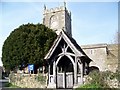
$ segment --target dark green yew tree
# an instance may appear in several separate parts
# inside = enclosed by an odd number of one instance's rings
[[[25,25],[22,25],[18,28],[11,32],[11,34],[7,38],[4,43],[2,50],[2,57],[3,67],[4,65],[5,69],[10,70],[14,70],[14,69],[19,67],[20,66],[24,66],[22,65],[27,66],[29,64],[33,64],[37,66],[42,66],[44,57],[47,53],[54,41],[57,35],[50,29],[45,26],[41,24],[29,24],[29,23]]]

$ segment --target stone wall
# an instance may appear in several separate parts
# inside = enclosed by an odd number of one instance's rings
[[[116,72],[116,71],[118,67],[118,45],[114,44],[94,44],[92,45],[82,45],[81,47],[83,50],[88,56],[92,61],[90,64],[90,66],[94,66],[98,67],[100,71],[109,71]]]
[[[108,72],[97,72],[96,74],[95,72],[91,73],[92,75],[87,75],[84,77],[84,84],[91,84],[91,81],[92,81],[92,85],[94,80],[94,84],[96,84],[96,83],[98,84],[99,81],[99,85],[102,85],[103,86],[103,88],[106,88],[106,85],[107,85],[107,88],[109,87],[109,88],[119,88],[119,80],[118,77],[119,77],[119,73],[113,73],[113,72],[109,72],[109,73]],[[105,84],[103,85],[103,84]],[[100,73],[100,74],[99,74]],[[104,86],[105,85],[105,86]]]
[[[18,86],[22,88],[46,88],[47,87],[47,83],[45,82],[47,82],[46,77],[46,75],[40,74],[30,74],[32,75],[28,74],[21,74],[14,73],[10,74],[10,82],[14,85]]]
[[[108,50],[107,61],[105,62],[107,65],[109,71],[111,71],[116,72],[114,71],[118,70],[118,45],[112,44],[114,45],[108,45]]]

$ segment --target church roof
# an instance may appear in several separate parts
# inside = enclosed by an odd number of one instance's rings
[[[58,36],[54,42],[52,46],[44,58],[45,59],[49,59],[52,55],[54,52],[56,48],[59,44],[62,38],[64,39],[64,40],[71,49],[76,55],[80,57],[84,56],[88,58],[87,56],[81,48],[73,38],[68,35],[63,31],[61,31],[61,32]]]

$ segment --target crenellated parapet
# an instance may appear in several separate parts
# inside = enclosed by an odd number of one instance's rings
[[[58,12],[64,11],[68,12],[66,13],[71,16],[71,12],[67,10],[65,6],[59,6],[61,7],[57,7],[48,9],[45,8],[44,10],[44,14],[42,15],[46,15],[46,14]]]

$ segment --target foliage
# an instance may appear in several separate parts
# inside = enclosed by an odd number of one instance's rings
[[[10,70],[14,70],[16,68],[26,66],[29,64],[35,64],[37,66],[42,66],[43,62],[43,59],[46,53],[47,53],[51,46],[57,35],[50,29],[41,24],[28,24],[30,23],[21,25],[18,29],[17,27],[14,31],[12,31],[5,41],[2,49],[2,61],[5,68],[5,69]]]
[[[106,82],[108,75],[108,73],[105,73],[97,71],[92,71],[94,72],[89,73],[89,76],[93,79],[89,82],[92,84],[100,85],[102,88],[109,88],[109,87]]]
[[[115,79],[116,78],[117,80],[120,74],[117,72],[114,73],[110,71],[101,72],[97,71],[94,71],[89,73],[89,77],[93,78],[90,80],[88,78],[89,82],[87,85],[89,86],[90,85],[95,85],[93,84],[98,85],[103,88],[107,88],[111,87],[108,85],[108,81]],[[85,84],[85,86],[86,86],[86,85]]]
[[[88,87],[88,90],[90,89],[91,90],[99,90],[97,89],[103,90],[101,89],[105,90],[103,89],[109,90],[118,90],[113,88],[114,89],[112,89],[109,87],[107,81],[114,80],[116,78],[117,80],[120,75],[118,71],[117,71],[114,73],[110,71],[101,72],[97,71],[94,71],[90,72],[88,76],[89,78],[86,79],[88,80],[86,84],[81,86],[76,89],[77,90],[81,90],[83,88],[87,88],[84,90],[87,90]]]
[[[14,85],[10,83],[6,83],[5,86],[5,87],[14,88],[21,88],[18,86]]]
[[[84,89],[85,88],[89,88],[91,90],[98,90],[98,88],[103,88],[99,85],[95,84],[86,84],[84,85],[83,85],[76,89],[77,90],[81,90],[83,88]]]
[[[120,82],[120,70],[116,70],[115,75],[116,79]]]

